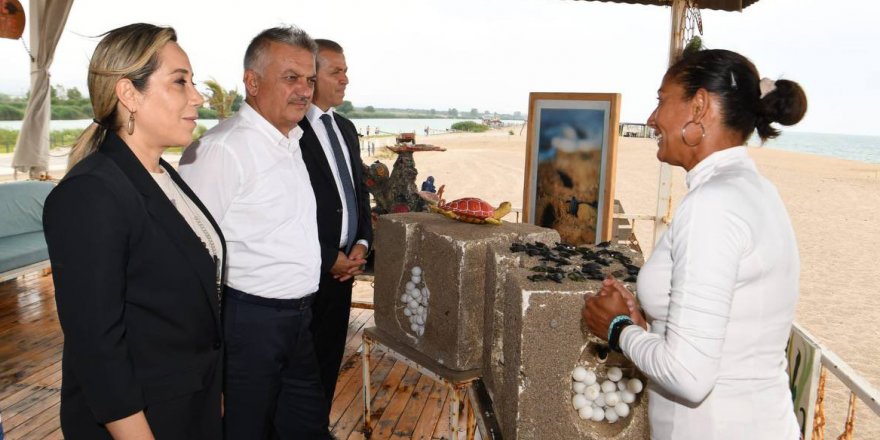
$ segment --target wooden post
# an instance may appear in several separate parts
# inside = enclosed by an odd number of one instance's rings
[[[671,187],[672,173],[670,165],[661,162],[659,170],[658,183],[658,192],[656,208],[656,215],[654,221],[654,231],[653,242],[656,244],[668,228],[668,224],[671,220],[671,209],[672,205],[671,194]],[[673,0],[671,11],[671,33],[669,51],[669,65],[671,66],[684,49],[684,23],[688,0]]]

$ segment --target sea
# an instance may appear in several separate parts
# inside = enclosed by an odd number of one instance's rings
[[[825,156],[870,163],[880,163],[880,136],[816,133],[789,131],[783,131],[779,138],[768,140],[763,147]],[[761,145],[759,137],[755,136],[748,141],[748,146],[757,146]]]
[[[870,163],[880,163],[880,136],[858,135],[784,131],[779,137],[764,144],[764,148],[770,148],[825,156]],[[360,134],[366,134],[369,126],[369,135],[375,135],[377,128],[381,134],[389,134],[405,132],[414,132],[418,135],[423,134],[427,128],[433,134],[447,131],[455,122],[466,121],[480,121],[472,119],[438,119],[352,119]],[[87,127],[92,120],[70,120],[54,121],[50,121],[50,130],[74,129]],[[0,121],[0,129],[20,130],[21,121]],[[210,128],[217,124],[218,120],[199,120],[198,124]],[[513,120],[503,121],[506,126],[519,127],[525,121]],[[760,146],[760,139],[753,137],[746,143],[751,146]]]

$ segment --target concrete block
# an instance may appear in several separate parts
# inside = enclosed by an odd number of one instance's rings
[[[448,368],[461,371],[482,368],[485,304],[487,279],[493,279],[495,275],[487,275],[487,253],[490,245],[500,249],[507,247],[514,241],[540,241],[551,243],[558,241],[558,234],[552,230],[526,224],[504,222],[502,226],[469,224],[452,220],[438,214],[424,213],[380,215],[375,239],[376,259],[375,267],[374,316],[377,327],[399,341],[415,348]],[[408,291],[407,283],[413,281],[411,269],[418,266],[422,271],[417,288],[429,291],[422,336],[406,312],[409,307],[403,300]]]
[[[599,289],[598,281],[573,284],[535,283],[524,278],[532,273],[526,269],[514,269],[508,275],[504,312],[505,318],[503,355],[503,386],[494,401],[504,439],[648,439],[647,398],[644,392],[640,393],[631,407],[630,415],[613,424],[581,419],[572,404],[572,371],[578,364],[597,371],[601,379],[607,367],[620,365],[626,376],[644,379],[627,359],[616,353],[609,354],[605,362],[600,364],[597,349],[606,345],[585,329],[580,316],[584,294],[595,294]]]
[[[616,353],[607,354],[607,344],[589,333],[580,317],[585,295],[593,295],[601,289],[601,282],[591,280],[576,282],[566,279],[561,284],[550,281],[533,282],[526,278],[537,273],[528,269],[540,263],[539,257],[530,257],[521,253],[513,254],[508,249],[490,248],[490,267],[494,264],[501,286],[494,296],[494,308],[486,311],[486,337],[492,336],[492,343],[484,345],[484,379],[505,439],[649,439],[647,416],[647,398],[643,391],[631,406],[630,415],[612,424],[581,419],[572,404],[572,371],[578,364],[595,371],[603,378],[607,367],[620,366],[626,377],[644,378],[626,358]],[[643,258],[626,248],[614,246],[610,249],[627,255],[635,265],[641,266]],[[605,271],[610,272],[622,270],[622,265],[613,262]],[[602,362],[598,353],[604,351]]]

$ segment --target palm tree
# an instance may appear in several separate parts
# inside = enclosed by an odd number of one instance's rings
[[[237,94],[237,90],[233,90],[225,91],[217,81],[213,79],[204,81],[204,85],[208,88],[210,94],[204,94],[210,108],[217,112],[218,119],[222,120],[228,117],[232,114],[232,106]]]

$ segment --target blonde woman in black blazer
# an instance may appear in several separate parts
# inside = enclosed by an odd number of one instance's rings
[[[174,29],[136,23],[106,33],[90,62],[89,89],[96,118],[71,153],[71,170],[46,200],[44,225],[55,282],[57,309],[65,337],[61,407],[61,427],[67,439],[214,439],[222,437],[221,403],[223,343],[220,319],[220,270],[225,249],[221,232],[206,209],[169,164],[159,158],[168,146],[189,144],[202,98],[192,85],[192,69],[185,54],[177,44]]]

